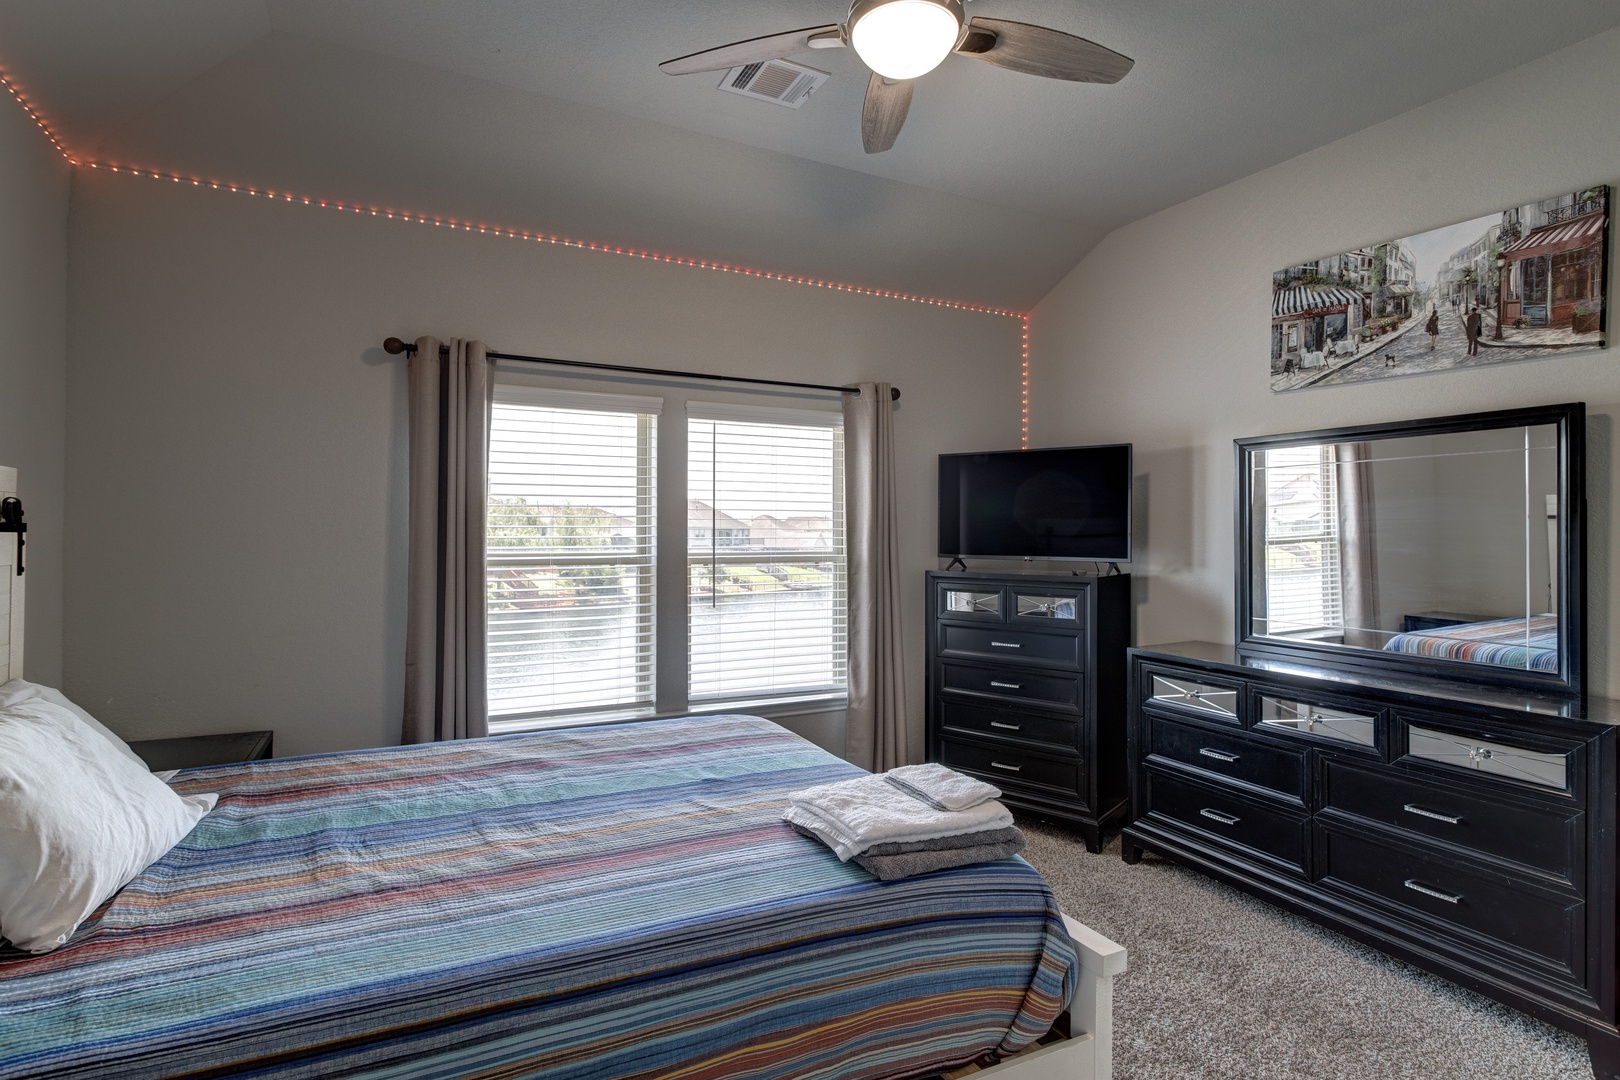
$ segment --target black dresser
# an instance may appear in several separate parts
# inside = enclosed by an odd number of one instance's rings
[[[1598,1078],[1620,1076],[1616,1034],[1616,705],[1608,700],[1542,697],[1388,672],[1378,678],[1196,642],[1130,650],[1130,823],[1124,831],[1124,857],[1134,863],[1146,848],[1285,907],[1484,994],[1588,1037]]]
[[[1125,746],[1126,656],[1130,630],[1130,575],[1101,577],[931,572],[927,575],[928,621],[928,758],[998,785],[1010,807],[1078,829],[1092,852],[1101,851],[1101,831],[1111,822],[1123,819],[1126,802]]]

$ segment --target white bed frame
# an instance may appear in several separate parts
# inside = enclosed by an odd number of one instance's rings
[[[943,1074],[949,1080],[965,1077],[994,1077],[998,1080],[1112,1080],[1112,1010],[1114,977],[1126,970],[1126,949],[1064,914],[1064,922],[1080,958],[1079,982],[1069,1010],[1059,1019],[1056,1030],[1067,1028],[1066,1037],[1041,1045],[988,1068],[972,1066]]]
[[[0,685],[23,674],[23,660],[24,578],[17,575],[17,548],[15,535],[0,533]],[[17,494],[17,469],[0,466],[0,498],[13,497]]]

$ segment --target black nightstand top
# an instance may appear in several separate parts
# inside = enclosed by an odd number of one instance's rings
[[[272,756],[273,731],[249,731],[244,732],[137,741],[129,743],[130,747],[154,772],[267,759]]]

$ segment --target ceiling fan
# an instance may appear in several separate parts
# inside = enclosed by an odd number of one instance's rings
[[[853,0],[847,21],[744,40],[664,62],[658,66],[671,76],[716,71],[783,58],[807,50],[852,47],[873,73],[868,83],[862,117],[862,141],[867,154],[886,151],[893,146],[909,111],[915,79],[933,69],[952,52],[1014,71],[1073,82],[1116,83],[1130,71],[1135,61],[1089,40],[1041,26],[990,18],[964,19],[964,0]]]

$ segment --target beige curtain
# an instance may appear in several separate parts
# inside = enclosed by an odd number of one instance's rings
[[[901,617],[901,579],[894,471],[893,410],[889,383],[860,383],[860,394],[844,394],[844,428],[849,580],[849,676],[845,758],[857,765],[877,773],[908,763],[907,711]]]
[[[444,356],[438,338],[419,337],[409,363],[410,470],[407,659],[402,742],[407,744],[487,736],[485,542],[488,490],[488,446],[493,394],[493,367],[481,342],[452,339]]]
[[[1338,504],[1341,580],[1345,645],[1380,650],[1387,635],[1379,632],[1380,613],[1378,604],[1373,481],[1371,446],[1367,443],[1346,443],[1335,446],[1336,494]]]

